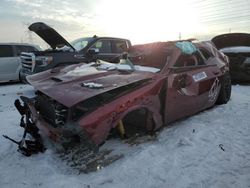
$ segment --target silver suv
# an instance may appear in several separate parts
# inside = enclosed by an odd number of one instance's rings
[[[20,81],[20,70],[22,65],[20,56],[21,52],[32,52],[41,50],[39,47],[34,45],[22,43],[0,43],[0,82],[16,81]]]

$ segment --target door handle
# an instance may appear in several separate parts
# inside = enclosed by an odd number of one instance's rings
[[[84,59],[86,57],[83,55],[74,55],[75,58],[80,59]]]

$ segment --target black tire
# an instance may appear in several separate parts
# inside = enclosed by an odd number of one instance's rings
[[[20,83],[24,83],[23,82],[21,78],[21,74],[19,70],[19,73],[18,78]]]
[[[28,84],[27,83],[22,77],[20,71],[19,74],[19,82],[24,84]]]
[[[217,100],[216,103],[217,104],[222,105],[220,104],[225,104],[230,100],[231,94],[231,78],[229,72],[226,72],[223,76],[221,80],[221,87],[219,95]]]

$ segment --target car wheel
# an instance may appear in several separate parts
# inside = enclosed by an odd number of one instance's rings
[[[231,96],[231,78],[229,72],[226,72],[223,76],[221,82],[221,87],[220,92],[218,98],[216,102],[216,104],[226,104],[229,100]]]
[[[21,72],[19,72],[19,82],[24,83],[25,83],[23,79],[22,80]]]
[[[19,82],[23,83],[22,82],[22,81],[20,73],[20,71],[18,76]]]

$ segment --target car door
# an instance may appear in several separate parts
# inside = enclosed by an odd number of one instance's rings
[[[14,80],[18,79],[18,75],[16,75],[16,71],[20,62],[20,58],[14,55],[14,49],[12,45],[0,45],[0,81]]]
[[[217,76],[221,73],[216,65],[210,65],[206,64],[206,60],[198,50],[195,54],[191,55],[186,55],[182,54],[178,59],[175,64],[171,69],[168,79],[168,85],[166,103],[166,108],[165,117],[167,122],[169,122],[191,115],[196,113],[208,106],[208,100],[212,104],[214,103],[217,97],[218,93],[215,93],[218,91],[219,83]]]
[[[107,61],[108,61],[114,57],[114,55],[112,51],[111,41],[107,39],[102,39],[98,40],[93,44],[91,48],[96,49],[100,50],[99,51],[99,53],[95,55],[95,58],[100,59]]]
[[[125,52],[128,52],[129,46],[129,45],[128,41],[124,40],[115,39],[110,41],[112,41],[112,45],[113,59],[112,57],[111,61],[113,60],[114,63],[116,63],[120,61],[120,59],[121,55]]]
[[[125,40],[114,39],[113,41],[112,39],[112,51],[113,53],[118,55],[128,51],[129,46],[127,41]]]

